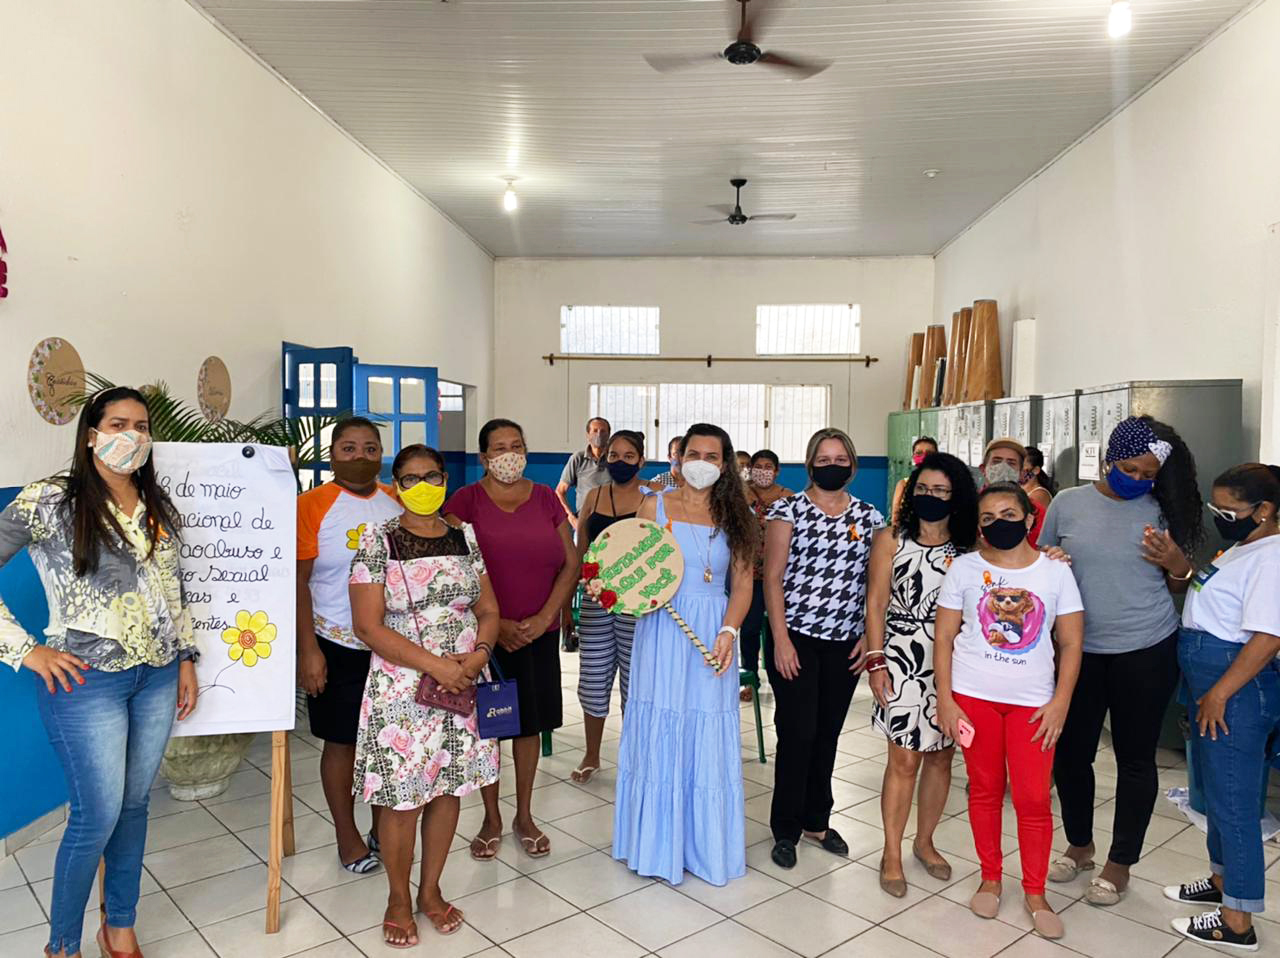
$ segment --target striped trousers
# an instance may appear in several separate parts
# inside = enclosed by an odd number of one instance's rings
[[[578,692],[580,704],[587,715],[599,718],[607,717],[615,673],[619,674],[622,706],[624,710],[627,701],[632,644],[637,620],[632,617],[610,613],[588,596],[583,596],[579,628],[579,648],[580,668]]]

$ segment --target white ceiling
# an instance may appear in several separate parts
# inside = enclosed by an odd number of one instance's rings
[[[641,57],[646,52],[710,53],[723,48],[736,34],[738,4],[726,0],[191,0],[497,255],[860,255],[934,252],[996,201],[1246,6],[1249,0],[1133,0],[1134,32],[1121,42],[1105,35],[1109,0],[775,0],[760,46],[835,61],[822,75],[796,83],[764,67],[716,63],[687,74],[657,74]],[[731,201],[733,175],[746,176],[745,213],[798,213],[791,223],[697,226],[691,222],[716,215],[706,207]],[[519,213],[502,212],[505,175],[518,176]]]

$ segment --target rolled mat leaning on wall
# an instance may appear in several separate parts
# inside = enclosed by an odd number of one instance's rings
[[[16,673],[7,666],[0,666],[0,735],[6,743],[6,774],[0,777],[0,838],[11,834],[67,801],[65,781],[36,710],[34,675],[25,669]],[[25,550],[0,569],[0,597],[29,632],[42,636],[49,615],[43,590]],[[885,512],[883,498],[886,485],[887,458],[877,456],[863,456],[851,492]],[[569,456],[561,453],[530,453],[527,477],[554,488]],[[481,474],[475,455],[445,457],[450,459],[451,487],[460,486],[459,475],[472,482]],[[801,464],[784,464],[778,479],[781,484],[796,491],[804,486],[807,477]],[[0,509],[8,505],[21,489],[17,487],[0,489]],[[645,477],[656,475],[665,468],[661,463],[645,468]]]

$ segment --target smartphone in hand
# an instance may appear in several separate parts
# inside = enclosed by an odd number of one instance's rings
[[[957,725],[958,741],[962,748],[968,748],[972,745],[975,735],[975,728],[963,719],[959,719]]]

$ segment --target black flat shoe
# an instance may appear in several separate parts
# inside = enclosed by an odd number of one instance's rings
[[[806,839],[827,851],[838,856],[847,857],[850,851],[847,844],[836,830],[829,827],[825,832],[824,837],[820,840],[808,834],[804,835]]]
[[[771,854],[772,861],[780,867],[788,870],[794,868],[797,862],[796,843],[786,839],[775,842]]]

